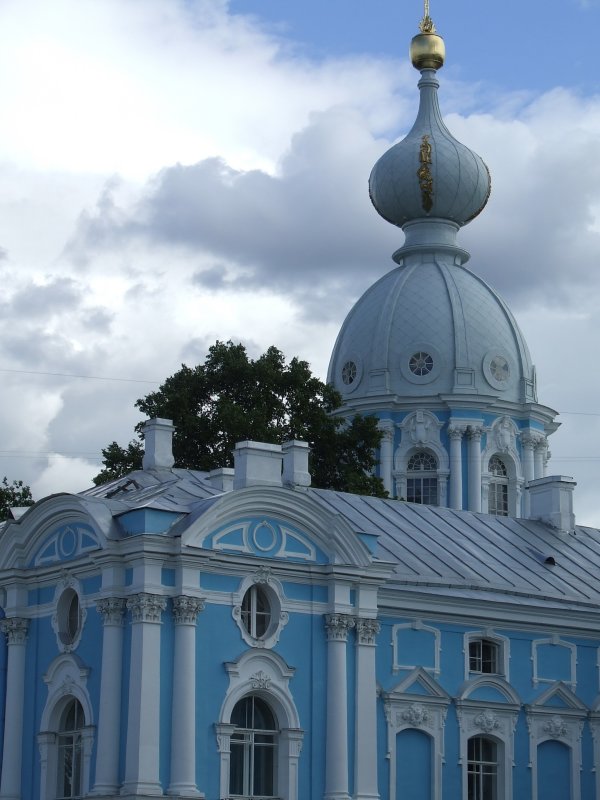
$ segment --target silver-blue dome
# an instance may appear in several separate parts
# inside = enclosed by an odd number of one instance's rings
[[[450,395],[472,395],[494,397],[503,402],[522,404],[536,401],[534,369],[525,339],[507,305],[488,284],[465,267],[443,258],[426,257],[392,270],[366,291],[348,314],[337,339],[330,362],[328,381],[340,391],[345,402],[359,407],[362,399],[367,405],[395,397],[399,402]]]

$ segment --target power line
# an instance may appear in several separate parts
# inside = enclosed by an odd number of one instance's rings
[[[71,374],[67,373],[25,370],[0,368],[0,373],[22,374],[61,377],[79,379],[106,381],[125,382],[147,384],[161,384],[160,380],[150,380],[103,376]]]

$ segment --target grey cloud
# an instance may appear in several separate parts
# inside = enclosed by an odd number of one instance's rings
[[[218,264],[213,267],[195,272],[192,276],[192,283],[199,287],[214,290],[227,288],[231,288],[232,284],[232,280],[228,276],[228,272],[226,266],[222,264]]]
[[[104,248],[126,248],[130,244],[188,253],[191,261],[200,253],[217,258],[224,264],[190,273],[193,285],[210,290],[227,289],[229,284],[244,291],[266,286],[304,303],[306,316],[317,318],[334,305],[337,314],[392,265],[390,254],[403,242],[402,232],[380,219],[368,200],[367,180],[372,164],[391,142],[374,139],[362,118],[349,109],[334,109],[314,116],[309,126],[295,136],[276,177],[257,170],[244,172],[235,170],[220,159],[210,159],[191,166],[177,165],[162,171],[147,187],[141,201],[129,213],[119,208],[104,194],[96,211],[81,221],[70,245],[74,252],[101,253]],[[530,158],[509,149],[523,146],[515,133],[504,134],[506,121],[489,115],[462,120],[465,132],[472,128],[482,140],[476,148],[490,164],[493,178],[492,198],[486,211],[460,234],[459,243],[474,253],[470,266],[514,302],[525,305],[534,298],[549,302],[574,302],[583,285],[600,279],[590,267],[597,259],[600,236],[592,227],[592,207],[600,202],[600,141],[594,125],[582,126],[575,136],[565,123],[574,145],[557,144],[555,132],[547,137],[540,133],[551,97],[521,108],[519,125],[535,143]],[[576,98],[568,97],[571,106],[577,106]],[[554,99],[565,104],[564,95]]]
[[[5,304],[10,306],[14,314],[21,315],[26,318],[38,317],[47,317],[76,308],[82,301],[82,289],[74,280],[64,277],[56,278],[44,285],[30,283],[16,291],[9,303]]]

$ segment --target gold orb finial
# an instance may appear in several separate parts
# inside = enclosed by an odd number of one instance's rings
[[[435,26],[430,14],[430,4],[429,0],[424,0],[424,15],[419,24],[420,33],[413,37],[411,44],[410,51],[411,60],[414,67],[419,70],[426,69],[438,69],[443,66],[445,58],[445,45],[442,37],[437,34]]]

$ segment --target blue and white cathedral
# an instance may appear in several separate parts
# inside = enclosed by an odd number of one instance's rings
[[[436,92],[445,48],[427,11],[410,51],[419,74],[420,107],[411,133],[376,162],[369,184],[376,211],[406,234],[404,244],[393,256],[397,266],[369,289],[345,318],[331,358],[329,380],[345,398],[342,413],[376,415],[383,434],[378,466],[389,500],[311,488],[307,444],[240,442],[234,451],[234,466],[206,473],[174,468],[171,421],[157,418],[146,423],[143,469],[80,494],[56,494],[20,510],[0,530],[0,800],[148,800],[159,797],[255,800],[600,800],[600,531],[575,525],[572,478],[548,474],[548,437],[557,427],[555,411],[538,403],[535,372],[524,337],[505,302],[466,265],[470,255],[456,242],[459,229],[483,211],[491,182],[484,160],[453,138],[442,121]]]

